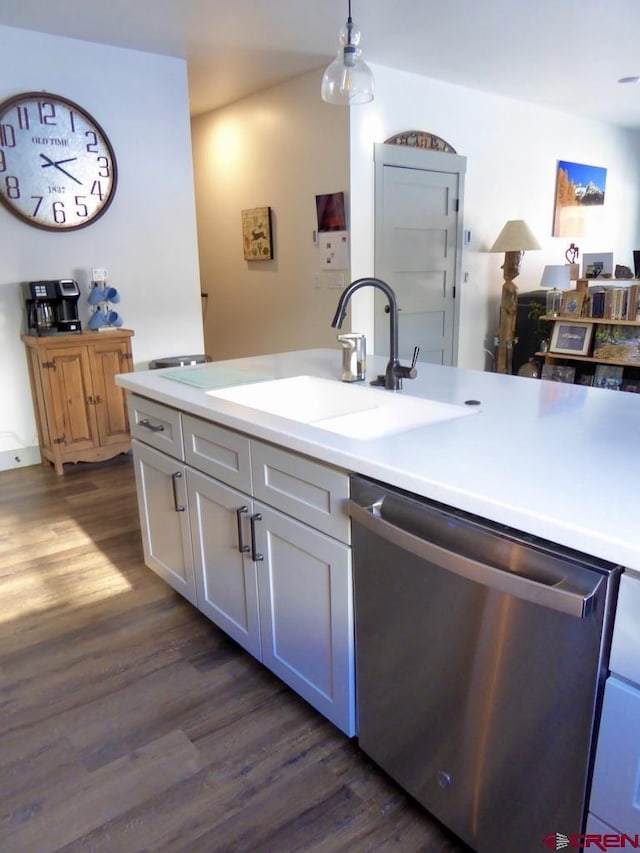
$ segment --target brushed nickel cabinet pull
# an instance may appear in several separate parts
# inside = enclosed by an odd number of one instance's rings
[[[249,545],[245,544],[243,540],[242,523],[242,515],[248,512],[248,508],[246,505],[236,509],[238,541],[238,550],[240,554],[247,553],[251,550]]]
[[[185,506],[180,504],[178,500],[177,485],[177,480],[182,478],[182,473],[178,471],[171,475],[173,492],[175,512],[185,512]]]
[[[256,531],[255,526],[256,522],[261,521],[263,516],[259,513],[256,513],[250,517],[251,541],[251,557],[254,562],[264,561],[264,556],[256,551]]]

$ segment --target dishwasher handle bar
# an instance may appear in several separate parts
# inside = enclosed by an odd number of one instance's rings
[[[555,586],[550,586],[523,576],[482,563],[432,543],[386,521],[379,515],[379,505],[364,507],[350,499],[348,506],[350,516],[372,532],[391,543],[438,567],[497,591],[515,596],[523,600],[578,618],[585,618],[590,614],[595,590],[585,595]]]

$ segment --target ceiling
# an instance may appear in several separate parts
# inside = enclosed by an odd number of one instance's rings
[[[506,96],[629,127],[640,128],[640,85],[618,85],[618,78],[640,74],[640,2],[634,0],[432,0],[352,0],[353,18],[362,31],[363,56],[367,61]],[[0,24],[185,58],[188,62],[191,113],[197,115],[304,72],[327,65],[337,48],[337,34],[347,16],[347,0],[109,0],[108,4],[78,0],[1,0]]]

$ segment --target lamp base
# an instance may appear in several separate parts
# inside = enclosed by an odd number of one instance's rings
[[[518,290],[512,279],[505,279],[502,290],[500,309],[500,322],[497,338],[496,373],[512,374],[512,361],[513,345],[515,341],[515,336]]]

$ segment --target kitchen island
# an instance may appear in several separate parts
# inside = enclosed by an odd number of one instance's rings
[[[614,632],[614,644],[626,650],[620,668],[615,671],[628,679],[638,670],[637,638],[640,621],[632,606],[640,587],[637,484],[640,481],[640,464],[634,445],[640,435],[640,399],[633,394],[424,364],[402,390],[371,389],[366,383],[349,385],[349,398],[375,398],[388,408],[391,400],[410,414],[421,399],[452,408],[452,418],[422,426],[391,419],[391,427],[378,434],[369,422],[374,410],[350,430],[331,429],[342,419],[319,414],[325,404],[316,406],[308,387],[343,398],[339,351],[319,349],[120,376],[117,383],[128,390],[146,563],[348,735],[356,733],[351,535],[346,510],[350,475],[356,473],[497,524],[502,535],[528,534],[626,568],[625,581],[629,580],[624,631]],[[616,791],[615,801],[629,803],[625,813],[611,808],[611,797],[593,799],[588,832],[640,831],[640,811],[635,804],[634,765],[640,764],[633,733],[640,727],[640,688],[629,686],[621,701],[615,677],[610,678],[604,700],[605,744],[598,752],[606,789]],[[307,389],[271,406],[291,377],[317,377],[329,386],[303,380],[291,387]],[[628,744],[626,773],[609,772],[618,759],[615,751]],[[385,359],[373,357],[368,360],[368,378],[384,372]],[[596,723],[607,668],[606,658],[597,685]],[[611,620],[607,618],[604,651],[608,658]],[[563,705],[559,713],[568,720],[572,709]],[[618,704],[626,702],[623,726]],[[579,826],[553,827],[569,831],[581,831]]]
[[[340,352],[332,350],[310,350],[192,366],[186,370],[205,372],[201,387],[170,378],[171,369],[121,375],[117,381],[124,388],[176,408],[349,471],[359,473],[499,523],[640,571],[640,502],[637,495],[640,482],[640,397],[633,394],[420,363],[417,379],[405,381],[402,392],[380,389],[378,393],[420,397],[463,406],[469,400],[478,401],[476,414],[371,440],[351,438],[207,395],[206,390],[234,383],[239,373],[246,375],[243,381],[305,375],[340,379]],[[384,371],[385,359],[379,357],[368,357],[368,378]]]

